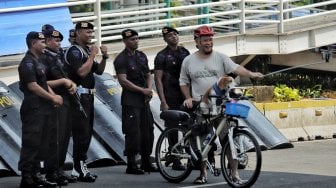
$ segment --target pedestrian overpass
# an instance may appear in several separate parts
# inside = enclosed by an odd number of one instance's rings
[[[110,61],[124,48],[121,38],[120,33],[124,28],[133,28],[140,32],[140,49],[147,54],[151,67],[156,53],[166,45],[162,39],[160,28],[166,25],[176,27],[180,32],[180,43],[192,52],[196,50],[192,35],[192,30],[202,24],[206,24],[215,28],[217,34],[214,41],[215,49],[233,57],[236,62],[245,65],[256,55],[272,55],[273,59],[271,63],[289,66],[320,60],[322,54],[310,52],[319,52],[318,48],[332,45],[336,43],[336,9],[336,0],[327,0],[323,2],[300,5],[298,0],[229,0],[212,2],[206,0],[190,1],[180,1],[166,0],[164,4],[156,0],[147,0],[137,4],[133,4],[133,0],[118,1],[114,0],[68,0],[46,1],[38,0],[34,1],[18,0],[22,3],[9,7],[10,1],[0,2],[0,13],[2,17],[15,14],[28,15],[24,18],[13,20],[7,17],[0,27],[1,32],[11,36],[11,42],[5,41],[5,45],[16,44],[11,54],[4,54],[4,47],[0,52],[1,77],[6,83],[15,78],[17,64],[26,49],[24,40],[24,36],[31,30],[40,30],[41,26],[46,23],[52,24],[66,36],[68,35],[67,31],[73,26],[68,22],[89,21],[95,24],[95,41],[96,45],[104,44],[109,47]],[[47,13],[52,11],[53,17],[43,16],[28,22],[30,14],[40,12]],[[69,14],[69,8],[75,8],[80,6],[92,7],[87,10]],[[327,70],[336,70],[333,64],[311,67]],[[12,27],[19,28],[24,25],[20,31],[15,33],[8,32]],[[114,74],[113,65],[108,65],[107,72]],[[21,39],[20,43],[13,42],[16,38]],[[2,41],[6,40],[7,36],[2,36]],[[58,13],[52,10],[63,10]],[[170,6],[174,2],[176,6]],[[65,39],[65,45],[69,45]]]
[[[11,174],[18,174],[16,165],[20,146],[19,133],[13,131],[20,131],[19,112],[20,96],[8,96],[18,91],[17,79],[18,81],[17,68],[18,64],[26,50],[24,38],[27,33],[33,30],[37,31],[46,23],[54,25],[67,38],[67,31],[72,28],[77,21],[89,21],[95,24],[95,43],[99,45],[103,44],[109,46],[110,60],[109,58],[106,72],[113,74],[113,59],[124,47],[119,33],[126,28],[133,28],[140,32],[140,49],[146,53],[152,68],[155,54],[166,45],[162,39],[161,28],[166,25],[175,26],[180,32],[180,43],[192,52],[196,50],[192,34],[193,29],[202,24],[206,24],[215,28],[216,32],[214,43],[214,48],[230,56],[238,63],[245,65],[257,55],[272,55],[272,64],[292,66],[310,63],[314,61],[321,61],[320,48],[326,49],[333,54],[333,46],[336,42],[336,12],[335,8],[328,10],[328,7],[336,5],[336,0],[328,0],[323,2],[300,6],[296,0],[229,0],[212,2],[207,0],[189,1],[173,1],[181,3],[174,6],[166,6],[172,5],[170,0],[166,0],[166,3],[161,3],[157,0],[148,0],[138,4],[132,4],[133,0],[67,0],[19,0],[14,1],[6,0],[0,2],[0,42],[4,47],[0,49],[0,80],[5,83],[0,88],[1,99],[0,140],[5,147],[0,152],[4,153],[0,162],[0,177],[2,170],[4,175]],[[93,163],[98,159],[104,159],[110,163],[117,163],[122,160],[122,147],[116,149],[116,146],[122,146],[122,134],[119,129],[121,124],[115,108],[111,109],[101,101],[118,102],[117,100],[105,99],[97,91],[95,113],[102,116],[95,116],[95,133],[105,133],[95,135],[92,142],[95,146],[90,147],[89,156]],[[111,75],[106,75],[97,80],[97,85],[101,84],[103,89],[109,88],[112,93],[119,91],[119,86]],[[89,9],[84,11],[70,14],[69,7],[75,7],[81,5],[88,5]],[[331,63],[311,67],[331,71],[335,70],[335,64]],[[152,104],[158,108],[158,99]],[[160,112],[156,108],[155,112]]]

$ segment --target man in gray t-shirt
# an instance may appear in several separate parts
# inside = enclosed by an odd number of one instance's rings
[[[192,54],[185,59],[182,66],[180,77],[180,85],[182,86],[187,85],[191,85],[192,91],[192,95],[193,99],[199,101],[202,95],[204,95],[207,90],[222,76],[233,72],[240,66],[235,63],[227,56],[218,52],[214,51],[206,58],[201,59],[197,53]]]
[[[198,51],[186,57],[183,62],[180,74],[180,87],[183,94],[185,98],[183,105],[188,108],[192,108],[193,104],[192,101],[200,101],[202,95],[221,77],[228,74],[233,73],[238,75],[256,79],[263,79],[263,74],[256,72],[252,72],[239,65],[235,63],[227,56],[219,52],[213,51],[213,37],[214,33],[213,28],[203,25],[194,30],[194,38]],[[193,182],[196,184],[202,184],[207,183],[207,178],[206,164],[202,162],[200,176]]]

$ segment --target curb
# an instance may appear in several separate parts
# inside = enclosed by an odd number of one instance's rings
[[[332,99],[318,100],[310,99],[306,100],[289,102],[265,103],[254,103],[257,107],[273,124],[288,140],[292,141],[305,141],[319,139],[323,139],[336,138],[336,100]]]

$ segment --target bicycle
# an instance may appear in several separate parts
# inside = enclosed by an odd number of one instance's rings
[[[246,125],[240,125],[239,120],[248,117],[249,107],[238,103],[239,100],[249,100],[241,94],[234,98],[230,97],[236,89],[244,90],[247,88],[233,87],[227,90],[224,97],[212,95],[208,97],[217,98],[217,105],[220,113],[216,114],[204,114],[200,113],[200,104],[193,111],[192,116],[187,112],[175,110],[170,110],[162,112],[159,116],[165,121],[174,121],[179,122],[177,127],[168,128],[163,131],[158,139],[155,154],[155,159],[161,175],[169,182],[174,183],[178,183],[186,179],[190,174],[195,166],[201,161],[205,161],[208,169],[213,175],[218,176],[222,173],[227,183],[232,187],[251,187],[256,181],[260,173],[262,160],[261,149],[254,135],[248,131]],[[221,171],[208,161],[207,156],[217,137],[219,137],[222,148],[220,156]],[[212,134],[208,142],[202,144],[200,135],[193,135],[193,127],[202,125],[207,126],[211,125],[216,129],[214,134]],[[174,170],[171,165],[173,160],[179,160],[181,164],[185,166],[185,170]],[[233,175],[234,168],[238,172],[239,176]],[[176,141],[172,142],[174,136]]]

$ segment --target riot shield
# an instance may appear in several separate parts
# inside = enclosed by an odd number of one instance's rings
[[[285,136],[266,118],[250,101],[244,101],[242,100],[238,102],[241,103],[250,107],[250,111],[248,117],[244,120],[248,125],[248,126],[266,146],[269,149],[291,148],[293,147],[293,146]]]
[[[126,158],[123,154],[124,146],[125,148],[125,143],[124,136],[121,129],[121,121],[119,116],[113,111],[112,111],[110,107],[106,105],[101,101],[97,98],[95,98],[94,113],[95,113],[94,122],[94,129],[95,133],[94,133],[98,140],[103,143],[107,149],[112,155],[115,159],[121,161],[126,162]]]

